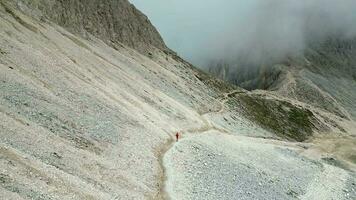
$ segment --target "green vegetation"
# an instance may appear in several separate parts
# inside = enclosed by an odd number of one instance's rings
[[[312,135],[313,131],[313,125],[312,121],[314,116],[312,112],[306,109],[299,108],[287,102],[282,101],[265,99],[257,95],[253,96],[247,95],[239,95],[237,98],[238,103],[245,111],[248,117],[252,120],[256,122],[263,127],[272,131],[277,135],[282,138],[295,141],[304,141],[308,139],[308,137]]]
[[[298,138],[294,138],[298,141],[302,141],[306,139],[307,139],[307,135],[304,134],[300,135],[301,130],[303,132],[311,135],[312,134],[312,130],[313,124],[312,124],[310,119],[313,117],[313,113],[311,111],[294,107],[295,108],[291,108],[290,113],[289,111],[288,116],[289,122],[291,122],[295,126],[289,130],[292,137],[294,136]]]

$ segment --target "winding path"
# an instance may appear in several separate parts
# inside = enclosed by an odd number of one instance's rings
[[[206,117],[207,115],[215,113],[219,114],[224,112],[225,110],[225,105],[229,98],[237,94],[242,93],[246,93],[244,92],[236,90],[226,93],[224,93],[222,98],[217,100],[219,100],[221,105],[219,110],[217,111],[212,111],[201,114],[200,113],[200,118],[204,124],[202,127],[196,128],[192,128],[185,130],[181,131],[184,133],[202,133],[207,132],[212,130],[216,130],[223,133],[227,133],[229,132],[224,129],[215,127],[215,126],[211,124],[209,120]],[[162,169],[163,169],[163,174],[161,178],[160,198],[166,200],[171,199],[169,194],[166,189],[167,174],[166,173],[166,167],[164,164],[163,159],[166,153],[176,144],[175,140],[171,138],[164,146],[161,150],[161,155],[159,159],[160,164]],[[184,134],[188,136],[190,135],[188,134]]]
[[[321,194],[323,199],[343,199],[340,197],[345,197],[344,199],[348,199],[349,195],[353,197],[356,196],[356,191],[352,195],[352,186],[350,187],[348,182],[351,176],[347,171],[337,167],[320,163],[323,169],[312,178],[306,188],[306,193],[298,197],[302,199],[319,199]],[[220,110],[210,111],[205,113],[201,113],[199,116],[203,124],[201,127],[192,128],[182,131],[185,137],[189,139],[191,137],[198,134],[206,134],[207,131],[216,130],[220,134],[226,134],[230,135],[228,131],[222,128],[219,128],[213,125],[209,119],[208,116],[212,114],[220,114],[226,112],[226,104],[229,99],[235,95],[243,92],[234,90],[233,92],[225,93],[219,98],[217,98],[221,105]],[[167,189],[167,183],[168,179],[167,174],[167,169],[170,169],[168,165],[162,161],[167,152],[168,152],[177,144],[173,138],[166,143],[162,149],[160,160],[160,164],[163,170],[160,194],[161,199],[171,199],[170,193]],[[298,143],[293,143],[276,140],[274,138],[256,137],[255,139],[262,143],[266,143],[279,146],[283,146],[300,150],[301,152],[308,151],[300,147]]]

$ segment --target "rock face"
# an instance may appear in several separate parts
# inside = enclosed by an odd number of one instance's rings
[[[38,0],[34,1],[30,0],[17,0],[17,6],[24,11],[28,13],[34,14],[34,8],[39,10],[42,18],[45,17],[72,32],[80,35],[86,37],[90,34],[104,41],[108,44],[114,46],[120,42],[143,53],[148,53],[148,49],[152,47],[152,46],[162,50],[168,50],[163,40],[157,30],[151,23],[148,18],[126,0],[105,0],[101,1],[93,0]],[[28,8],[24,8],[25,4]]]

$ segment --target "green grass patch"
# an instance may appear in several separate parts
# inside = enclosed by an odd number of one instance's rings
[[[256,122],[263,127],[273,132],[280,137],[283,138],[294,141],[305,141],[312,135],[313,131],[313,125],[312,120],[315,118],[312,112],[306,109],[299,108],[287,102],[275,100],[266,99],[262,97],[256,95],[252,96],[248,95],[239,95],[237,98],[240,105],[245,112],[247,117],[251,120]]]

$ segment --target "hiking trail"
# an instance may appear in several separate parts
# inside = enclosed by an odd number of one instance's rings
[[[237,90],[233,90],[233,91],[226,93],[223,94],[221,98],[216,99],[220,101],[220,109],[217,111],[210,111],[205,113],[199,114],[200,118],[204,125],[200,127],[196,128],[191,128],[180,132],[184,134],[184,137],[189,137],[189,136],[194,134],[207,132],[211,130],[216,130],[222,133],[227,134],[228,134],[228,131],[224,129],[216,127],[213,125],[211,123],[206,117],[207,115],[216,113],[219,114],[225,112],[225,105],[229,98],[235,95],[243,92]],[[173,135],[167,142],[161,150],[161,155],[159,159],[159,161],[163,171],[163,173],[161,177],[161,183],[160,198],[163,199],[171,199],[169,194],[166,189],[166,184],[167,178],[166,169],[167,169],[163,161],[163,159],[166,153],[177,143],[173,137]]]

